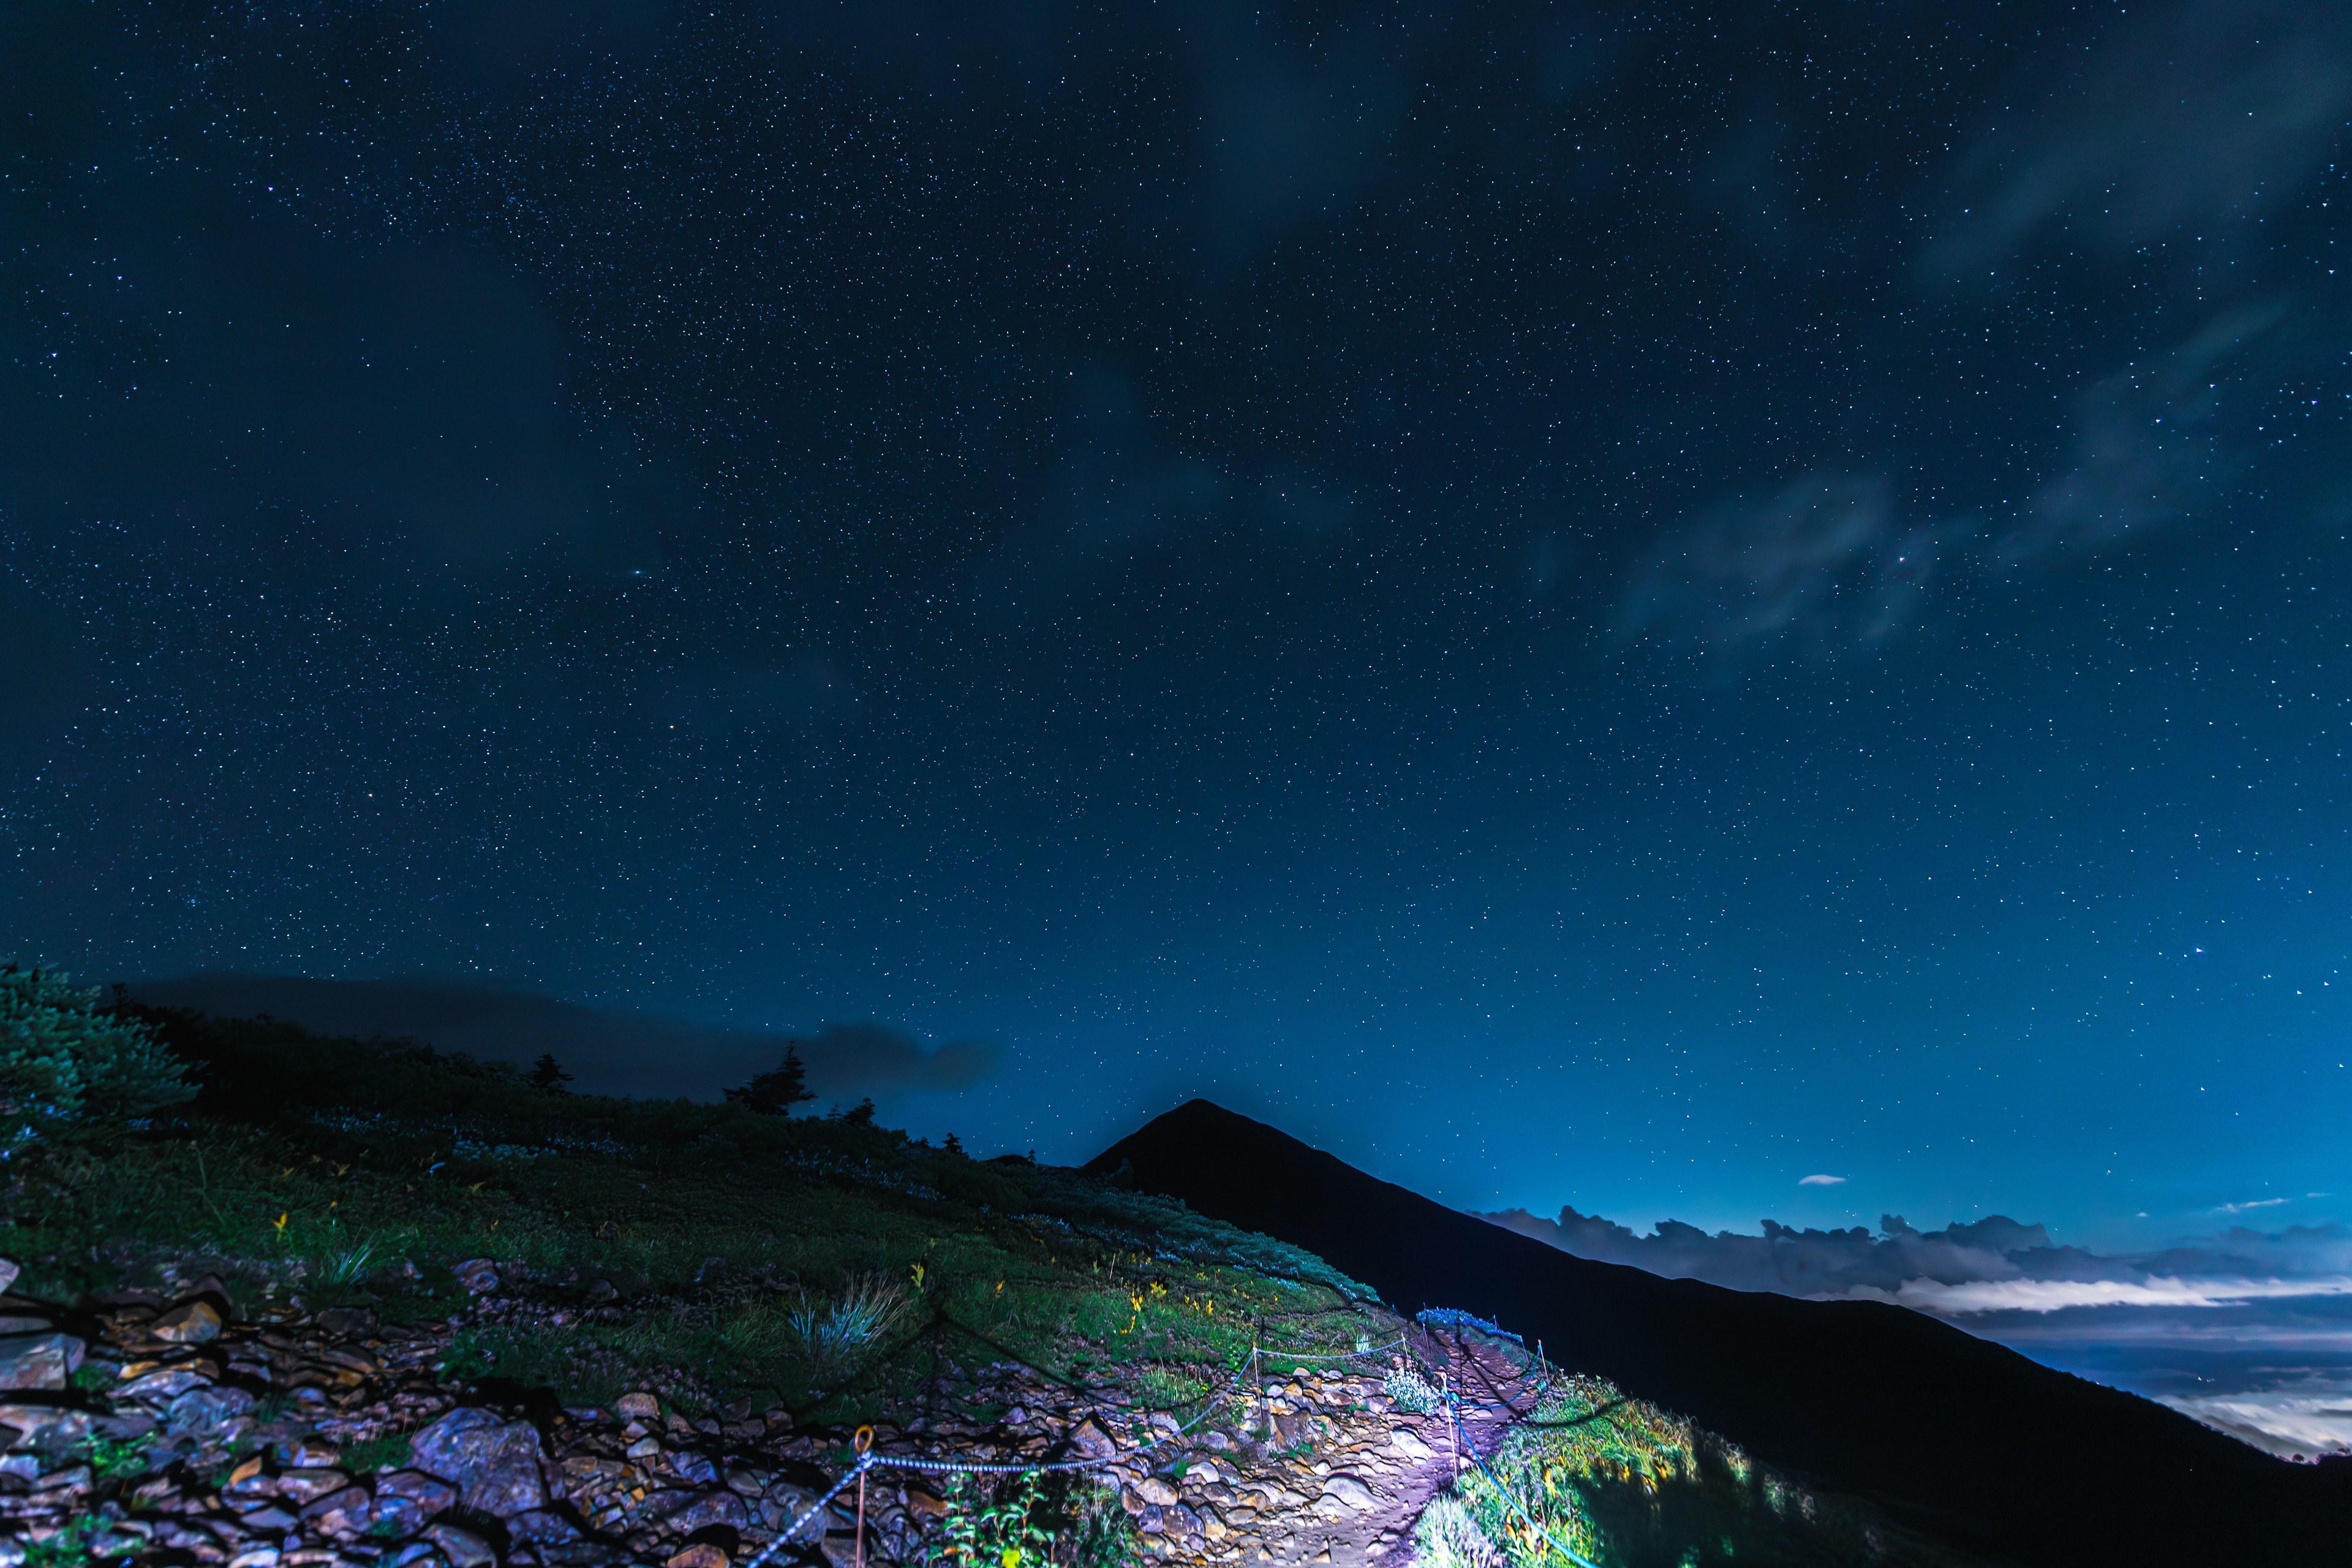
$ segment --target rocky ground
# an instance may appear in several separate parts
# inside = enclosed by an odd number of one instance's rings
[[[128,1293],[72,1309],[0,1294],[0,1422],[15,1438],[0,1467],[0,1568],[97,1558],[230,1568],[594,1568],[624,1563],[728,1568],[766,1548],[842,1473],[850,1457],[846,1429],[796,1427],[788,1411],[740,1405],[690,1420],[643,1390],[600,1409],[557,1408],[542,1395],[447,1380],[440,1371],[455,1333],[474,1320],[562,1321],[560,1300],[479,1263],[459,1266],[477,1301],[446,1321],[395,1326],[365,1310],[239,1305],[217,1279],[195,1280],[168,1299]],[[887,1468],[890,1457],[1102,1460],[1088,1475],[1129,1515],[1139,1554],[1166,1563],[1361,1563],[1409,1550],[1412,1521],[1455,1465],[1443,1419],[1398,1408],[1383,1390],[1381,1364],[1271,1366],[1186,1432],[1118,1387],[1073,1388],[1019,1363],[948,1370],[924,1408],[875,1433],[878,1468],[866,1485],[863,1557],[887,1564],[916,1562],[938,1538],[944,1477]],[[1489,1447],[1511,1421],[1512,1370],[1493,1346],[1420,1339],[1413,1350],[1490,1407],[1473,1414],[1473,1442]],[[848,1565],[859,1553],[854,1488],[781,1548],[776,1560]]]

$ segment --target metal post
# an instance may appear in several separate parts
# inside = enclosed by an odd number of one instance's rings
[[[855,1568],[863,1568],[863,1536],[866,1510],[866,1460],[874,1437],[872,1426],[860,1426],[853,1437],[853,1447],[858,1457],[858,1500],[854,1552]]]

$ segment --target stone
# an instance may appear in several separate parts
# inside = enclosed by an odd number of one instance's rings
[[[341,1461],[341,1451],[334,1443],[314,1434],[280,1438],[271,1446],[271,1452],[281,1468],[310,1468],[336,1467]]]
[[[352,1479],[344,1472],[331,1468],[311,1468],[289,1470],[282,1473],[277,1478],[277,1496],[299,1506],[349,1486]]]
[[[169,1343],[190,1344],[207,1342],[218,1337],[223,1328],[221,1314],[209,1301],[198,1298],[176,1306],[154,1321],[147,1330],[152,1337]]]
[[[497,1553],[483,1538],[470,1531],[452,1525],[437,1524],[426,1528],[425,1537],[455,1568],[497,1568]]]
[[[1164,1508],[1176,1504],[1179,1500],[1176,1489],[1161,1478],[1147,1476],[1140,1479],[1136,1484],[1135,1489],[1148,1503]]]
[[[616,1415],[625,1421],[651,1422],[659,1418],[659,1403],[653,1394],[640,1391],[625,1394],[617,1401],[614,1408]]]
[[[1234,1446],[1232,1438],[1222,1431],[1212,1429],[1202,1434],[1201,1440],[1205,1447],[1213,1450],[1223,1452],[1231,1450]]]
[[[658,1456],[662,1450],[659,1439],[649,1435],[638,1438],[628,1445],[625,1451],[625,1456],[631,1460],[645,1460]]]
[[[399,1535],[413,1534],[428,1521],[456,1505],[458,1494],[455,1487],[415,1468],[381,1473],[376,1479],[374,1505],[377,1522]]]
[[[486,1295],[497,1292],[501,1283],[496,1262],[484,1257],[461,1261],[453,1267],[453,1273],[461,1287],[473,1295]]]
[[[949,1517],[953,1511],[951,1506],[943,1500],[922,1490],[910,1487],[904,1489],[905,1505],[909,1513],[926,1518],[941,1519]]]
[[[94,1422],[87,1412],[55,1405],[8,1402],[0,1404],[0,1425],[15,1429],[19,1446],[72,1445],[88,1438]]]
[[[1424,1460],[1433,1457],[1433,1450],[1416,1434],[1409,1429],[1399,1427],[1391,1432],[1390,1441],[1391,1450],[1403,1458],[1415,1461]]]
[[[335,1308],[320,1312],[317,1321],[320,1328],[331,1334],[348,1338],[363,1338],[374,1329],[376,1322],[374,1311],[364,1308]]]
[[[206,1385],[210,1380],[201,1373],[184,1367],[171,1367],[144,1373],[118,1387],[115,1397],[167,1405],[170,1400],[193,1388]]]
[[[573,1541],[581,1539],[581,1532],[572,1521],[554,1510],[543,1509],[525,1512],[508,1521],[508,1529],[512,1542],[541,1545]]]
[[[247,1511],[240,1516],[239,1522],[242,1527],[253,1532],[280,1532],[297,1527],[299,1521],[294,1513],[272,1504]]]
[[[678,1450],[670,1455],[670,1466],[680,1479],[697,1485],[710,1485],[718,1479],[716,1468],[706,1456],[688,1450]]]
[[[502,1422],[494,1413],[476,1407],[458,1407],[416,1433],[411,1442],[413,1467],[455,1485],[465,1508],[502,1518],[546,1507],[548,1499],[540,1464],[541,1447],[539,1433],[526,1421]]]
[[[173,1399],[164,1412],[164,1426],[169,1432],[200,1434],[213,1431],[247,1414],[256,1403],[253,1395],[235,1386],[209,1384],[192,1388]]]
[[[667,1517],[666,1524],[682,1533],[688,1533],[713,1525],[726,1525],[740,1531],[750,1524],[751,1517],[742,1499],[730,1490],[714,1490],[700,1494]]]
[[[299,1517],[314,1530],[330,1536],[358,1535],[375,1521],[372,1498],[365,1488],[350,1484],[318,1499],[300,1510]]]
[[[664,1568],[730,1568],[730,1555],[724,1549],[712,1542],[700,1542],[689,1546],[667,1559]]]
[[[1322,1496],[1336,1500],[1357,1511],[1369,1511],[1377,1507],[1377,1501],[1372,1493],[1355,1477],[1341,1474],[1329,1477],[1323,1482]]]
[[[5,1291],[10,1288],[21,1273],[21,1266],[15,1260],[0,1256],[0,1291]]]
[[[1221,1479],[1220,1471],[1214,1462],[1205,1459],[1193,1460],[1187,1468],[1183,1479],[1185,1485],[1216,1485]]]
[[[1106,1459],[1117,1452],[1117,1446],[1094,1420],[1090,1417],[1080,1422],[1069,1434],[1073,1446],[1082,1457],[1091,1459]]]
[[[380,1568],[429,1568],[441,1562],[437,1549],[431,1542],[424,1541],[411,1541],[398,1547],[380,1563]]]
[[[227,1568],[278,1568],[280,1553],[278,1548],[268,1546],[257,1546],[242,1551],[228,1561]]]
[[[53,1332],[0,1337],[0,1390],[64,1390],[70,1373],[81,1366],[86,1342],[73,1336]]]

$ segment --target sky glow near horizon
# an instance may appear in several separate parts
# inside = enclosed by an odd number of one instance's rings
[[[0,953],[103,982],[212,975],[385,984],[459,1034],[569,1004],[625,1088],[630,1039],[671,1041],[703,1094],[794,1030],[823,1037],[835,1083],[922,1133],[1079,1161],[1179,1100],[1203,1094],[1450,1204],[1744,1229],[2027,1216],[2066,1242],[2135,1258],[2243,1222],[2276,1237],[2352,1219],[2345,1166],[2352,388],[2352,16],[2317,4],[1550,11],[1468,5],[734,7],[609,0],[446,8],[36,7],[1,23],[0,58],[28,112],[0,129],[13,310],[0,324],[0,654],[18,679],[0,724]]]

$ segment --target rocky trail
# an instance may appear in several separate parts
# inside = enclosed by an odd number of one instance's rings
[[[519,1388],[454,1382],[441,1372],[455,1335],[469,1322],[563,1323],[580,1293],[478,1265],[460,1266],[478,1299],[448,1321],[396,1326],[359,1309],[306,1313],[283,1305],[242,1313],[218,1279],[198,1280],[167,1299],[130,1292],[73,1308],[0,1294],[0,1425],[13,1449],[0,1459],[0,1566],[97,1559],[206,1568],[730,1568],[767,1547],[842,1474],[850,1459],[847,1428],[796,1426],[788,1411],[740,1405],[691,1418],[640,1391],[603,1408],[560,1408]],[[1203,1565],[1262,1562],[1355,1564],[1410,1552],[1414,1521],[1456,1465],[1444,1417],[1401,1408],[1383,1387],[1384,1364],[1279,1365],[1188,1430],[1116,1387],[1075,1388],[1019,1363],[947,1368],[903,1426],[879,1425],[866,1496],[864,1560],[886,1565],[919,1562],[938,1543],[945,1477],[888,1468],[892,1455],[1019,1462],[1089,1458],[1132,1521],[1139,1561]],[[1498,1348],[1484,1340],[1416,1334],[1415,1355],[1463,1391],[1471,1444],[1488,1452],[1534,1394]],[[855,1489],[838,1498],[771,1562],[846,1568],[859,1556]]]

